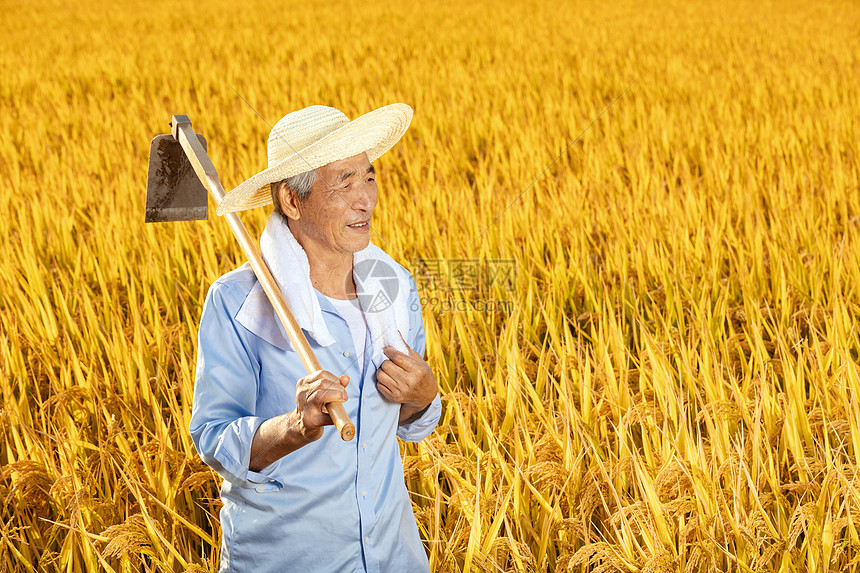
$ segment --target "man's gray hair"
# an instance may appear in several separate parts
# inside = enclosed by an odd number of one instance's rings
[[[304,201],[308,197],[317,178],[317,170],[313,169],[293,176],[271,184],[271,190],[274,207],[273,211],[284,217],[286,217],[282,210],[278,196],[278,189],[281,183],[285,183],[288,189],[297,195],[300,201]]]

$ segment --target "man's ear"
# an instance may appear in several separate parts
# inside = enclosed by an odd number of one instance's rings
[[[299,208],[299,200],[296,194],[289,189],[285,182],[281,182],[278,188],[277,193],[281,206],[281,210],[288,218],[296,220],[300,219],[301,215]]]

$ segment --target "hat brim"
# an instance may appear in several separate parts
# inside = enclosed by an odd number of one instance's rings
[[[292,176],[324,166],[332,162],[348,158],[363,152],[367,153],[369,161],[373,162],[396,144],[409,127],[413,113],[410,105],[395,103],[368,112],[304,148],[251,177],[228,192],[217,207],[216,214],[220,215],[264,206],[272,203],[271,184]]]

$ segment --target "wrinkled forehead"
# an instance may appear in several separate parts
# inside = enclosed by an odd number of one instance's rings
[[[375,173],[375,169],[368,159],[366,152],[348,158],[330,163],[320,168],[319,172],[322,177],[332,185],[337,185],[348,181],[357,177]]]

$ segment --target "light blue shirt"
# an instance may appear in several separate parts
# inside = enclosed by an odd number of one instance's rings
[[[209,290],[200,320],[198,354],[190,433],[201,458],[224,478],[220,517],[222,529],[221,570],[243,572],[429,572],[429,567],[406,488],[397,438],[416,443],[432,433],[441,415],[439,395],[421,417],[409,425],[398,425],[400,404],[389,402],[378,392],[369,329],[366,338],[362,378],[349,328],[325,296],[315,290],[327,327],[337,342],[323,348],[307,337],[323,368],[337,375],[348,374],[350,381],[344,406],[357,431],[353,441],[343,442],[332,425],[326,428],[321,439],[291,453],[258,472],[249,471],[251,440],[262,421],[296,409],[295,382],[307,374],[299,357],[286,338],[270,304],[261,302],[256,278],[247,263],[217,280]],[[409,276],[409,311],[408,345],[423,356],[425,342],[420,304],[414,280]],[[247,312],[250,305],[257,305],[254,313]]]

